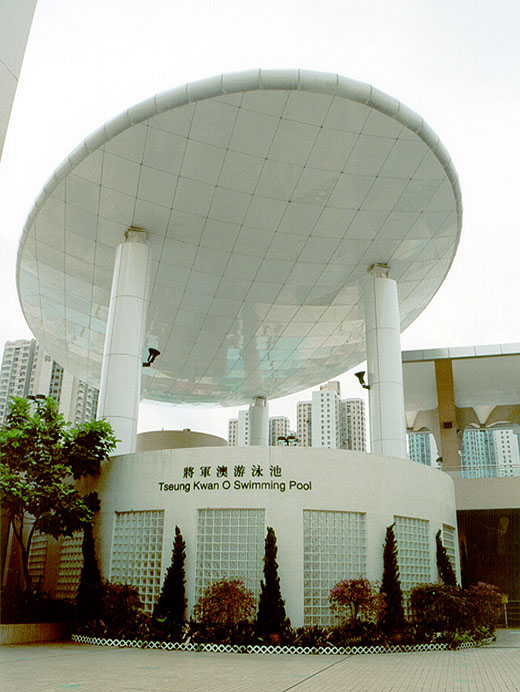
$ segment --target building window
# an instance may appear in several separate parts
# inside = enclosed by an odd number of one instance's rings
[[[304,625],[331,625],[332,617],[329,601],[330,589],[341,580],[355,578],[366,575],[366,537],[365,514],[353,512],[304,510],[303,514],[304,566]]]
[[[197,551],[195,589],[195,602],[202,595],[207,587],[222,578],[239,578],[258,598],[263,565],[265,533],[265,513],[263,509],[199,509],[198,516]]]
[[[431,582],[430,548],[429,541],[429,524],[428,520],[395,516],[395,533],[398,550],[398,561],[401,585],[404,594],[409,595],[411,589],[420,584]]]
[[[83,562],[82,544],[83,540],[83,531],[79,531],[70,536],[64,537],[62,540],[61,552],[58,575],[57,590],[57,599],[74,600],[78,590]]]
[[[129,584],[136,588],[142,601],[145,610],[151,612],[161,590],[161,567],[163,536],[164,513],[161,509],[153,511],[116,512],[114,530],[110,579],[114,582]]]

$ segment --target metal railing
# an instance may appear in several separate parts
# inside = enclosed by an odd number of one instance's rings
[[[503,616],[500,623],[503,626],[512,628],[516,628],[520,627],[520,601],[508,601],[504,606]]]
[[[512,465],[469,465],[458,468],[454,468],[444,467],[442,470],[449,474],[453,479],[470,479],[507,478],[520,477],[520,465],[516,464]]]

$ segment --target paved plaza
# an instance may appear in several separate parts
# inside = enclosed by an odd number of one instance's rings
[[[58,692],[62,690],[128,692],[285,692],[294,691],[299,692],[419,692],[448,691],[516,692],[520,691],[520,630],[498,631],[496,645],[464,651],[377,655],[332,656],[208,654],[113,648],[69,643],[53,643],[2,647],[0,654],[2,692]]]

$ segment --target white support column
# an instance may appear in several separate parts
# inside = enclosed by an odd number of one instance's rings
[[[107,419],[113,427],[116,436],[120,441],[115,450],[114,454],[123,454],[135,451],[141,384],[144,340],[148,301],[148,259],[147,232],[137,229],[129,229],[125,235],[125,241],[118,246],[114,265],[112,286],[103,357],[98,410],[98,417]]]
[[[268,433],[269,429],[268,408],[266,398],[259,395],[249,409],[249,446],[268,446]]]
[[[371,453],[402,458],[407,458],[402,361],[400,342],[400,321],[397,288],[396,282],[388,277],[389,267],[383,264],[376,264],[371,267],[363,288],[364,292],[365,325],[367,352],[367,380],[369,387],[369,407],[371,438]]]

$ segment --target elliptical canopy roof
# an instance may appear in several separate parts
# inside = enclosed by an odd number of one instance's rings
[[[393,98],[366,84],[337,75],[298,70],[256,70],[243,73],[225,74],[161,93],[125,111],[92,134],[60,165],[45,186],[28,217],[19,248],[17,276],[19,296],[27,320],[39,343],[66,369],[95,386],[99,381],[115,250],[130,226],[146,229],[151,253],[151,285],[144,358],[150,345],[162,352],[152,367],[143,370],[142,398],[180,403],[243,404],[260,394],[272,399],[315,385],[351,368],[366,357],[361,283],[372,263],[386,263],[398,284],[402,329],[409,325],[432,299],[451,265],[460,235],[462,213],[459,183],[448,153],[423,119]]]

